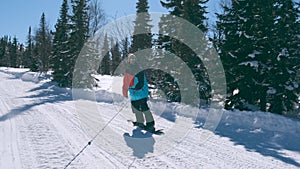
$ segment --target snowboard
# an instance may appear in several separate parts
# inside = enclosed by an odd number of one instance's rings
[[[139,127],[140,129],[145,131],[156,135],[160,135],[164,134],[163,129],[157,129],[154,131],[147,130],[147,129],[143,127]],[[126,120],[129,122],[134,126],[134,121],[132,120]]]

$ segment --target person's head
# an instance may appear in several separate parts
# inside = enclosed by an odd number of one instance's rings
[[[129,55],[128,53],[128,62],[131,64],[135,64],[136,62],[136,56],[134,54],[130,53]]]

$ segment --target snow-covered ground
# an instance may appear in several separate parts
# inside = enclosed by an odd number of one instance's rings
[[[197,109],[181,104],[159,102],[150,100],[149,105],[154,113],[157,128],[164,128],[165,135],[157,136],[137,130],[128,123],[126,119],[133,119],[129,102],[118,94],[118,88],[121,84],[120,79],[107,76],[99,76],[99,87],[83,98],[80,92],[59,88],[49,80],[50,75],[39,75],[24,69],[0,68],[0,169],[20,169],[67,168],[85,169],[106,168],[224,168],[276,168],[280,169],[293,168],[300,168],[300,121],[283,117],[278,115],[262,112],[246,112],[218,110],[223,112],[222,118],[217,128],[214,132],[202,128],[209,113],[208,109]],[[91,145],[87,144],[91,140]]]

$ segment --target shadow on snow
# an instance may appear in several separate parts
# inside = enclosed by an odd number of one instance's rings
[[[131,148],[133,152],[133,156],[134,156],[140,159],[144,158],[147,153],[153,153],[154,149],[155,140],[154,139],[152,136],[152,134],[148,132],[143,133],[141,129],[137,128],[132,131],[132,135],[131,135],[128,133],[123,134],[123,137],[127,145],[127,146]]]
[[[222,118],[217,128],[214,133],[222,137],[226,137],[228,138],[237,145],[242,145],[248,152],[256,152],[264,156],[272,157],[278,160],[296,167],[300,167],[300,163],[291,157],[284,153],[284,149],[296,153],[294,154],[300,153],[300,134],[300,121],[296,119],[290,119],[283,116],[264,112],[240,112],[220,110],[223,114]],[[187,110],[194,111],[195,108],[189,108],[182,110],[182,105],[170,103],[161,114],[157,114],[154,106],[153,112],[157,115],[171,122],[176,122],[176,116],[183,116],[194,119],[195,121],[196,128],[203,128],[210,108],[200,108],[196,117],[189,112],[183,113]],[[162,107],[161,105],[156,107]]]
[[[67,101],[71,101],[72,99],[71,92],[64,89],[58,87],[52,82],[46,82],[48,83],[44,83],[40,86],[32,89],[26,92],[32,93],[31,92],[35,93],[29,96],[23,97],[20,98],[30,98],[34,101],[32,103],[26,104],[20,107],[13,109],[8,113],[4,115],[0,116],[0,121],[4,121],[15,117],[16,116],[26,113],[29,110],[37,106],[51,103],[55,103]]]
[[[217,128],[215,134],[228,138],[237,145],[242,145],[247,151],[260,153],[261,155],[266,156],[272,157],[285,163],[299,167],[300,165],[296,160],[291,157],[287,156],[282,150],[288,150],[293,152],[300,153],[300,135],[298,134],[300,129],[300,122],[296,120],[286,118],[282,116],[273,114],[266,115],[269,113],[259,112],[248,112],[248,116],[245,117],[237,112],[227,112],[225,111],[223,115],[222,119]],[[206,120],[198,118],[196,123],[202,123]],[[255,117],[255,115],[251,115],[251,113],[261,113],[265,115],[256,114],[260,117]],[[293,124],[298,124],[294,127]],[[256,124],[258,120],[259,124]],[[201,126],[197,127],[200,128]]]

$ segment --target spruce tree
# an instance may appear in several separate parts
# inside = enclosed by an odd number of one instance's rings
[[[181,58],[185,63],[175,68],[176,72],[181,72],[182,68],[186,65],[190,68],[194,75],[198,83],[198,88],[209,90],[208,78],[207,76],[202,62],[199,58],[194,51],[193,51],[180,40],[173,37],[168,36],[167,32],[170,32],[174,35],[180,37],[185,29],[185,25],[181,23],[174,23],[173,21],[169,20],[170,16],[162,16],[159,25],[159,36],[156,42],[158,48],[172,53]],[[205,4],[208,2],[205,0],[165,0],[161,2],[162,6],[170,10],[169,13],[176,16],[176,17],[180,17],[185,20],[194,25],[201,31],[205,34],[208,29],[205,23],[207,19],[204,15],[207,13]],[[194,37],[192,31],[189,37],[183,37],[190,42],[196,41],[200,39],[204,41],[203,37]],[[205,100],[210,96],[199,93]],[[169,83],[173,83],[171,79],[166,79],[162,82],[170,81],[166,85]],[[186,79],[185,81],[191,79]]]
[[[18,40],[16,36],[11,40],[12,39],[8,36],[2,36],[4,37],[0,38],[0,66],[13,67],[17,68],[23,66],[24,58],[24,50],[25,48],[23,44],[18,43]]]
[[[233,4],[232,3],[232,8],[225,7],[225,14],[219,15],[220,21],[218,24],[218,29],[223,31],[224,39],[221,39],[220,45],[221,51],[221,59],[225,70],[227,82],[228,90],[229,93],[232,94],[227,102],[226,106],[234,108],[241,108],[246,101],[245,97],[253,98],[255,94],[251,90],[251,86],[247,85],[247,80],[251,81],[251,78],[245,76],[250,74],[254,74],[253,70],[251,70],[251,66],[256,66],[252,65],[246,66],[246,64],[244,69],[249,69],[247,70],[237,70],[242,67],[238,65],[247,59],[250,64],[253,57],[248,57],[248,54],[251,54],[257,48],[251,44],[251,40],[248,32],[244,31],[240,29],[247,27],[241,25],[245,22],[250,20],[245,16],[246,14],[245,10],[239,9],[246,7],[246,2],[238,2]],[[247,25],[253,24],[254,20],[253,20]],[[251,30],[252,34],[258,30]],[[239,11],[243,14],[235,14]],[[241,52],[241,54],[237,54],[237,52]],[[243,81],[238,79],[243,78]],[[258,27],[256,25],[253,29]],[[246,50],[240,50],[244,48]],[[258,54],[261,52],[255,52]]]
[[[39,65],[39,71],[41,72],[45,72],[49,70],[50,61],[51,55],[52,46],[51,39],[52,41],[49,27],[46,22],[45,14],[43,13],[40,20],[40,24],[35,36],[35,38],[37,50]]]
[[[0,42],[0,66],[4,66],[5,64],[4,63],[4,59],[6,51],[6,42],[4,37],[1,37]]]
[[[299,46],[300,42],[300,34],[299,19],[300,13],[298,8],[296,8],[295,3],[291,0],[282,1],[278,0],[274,0],[273,5],[275,8],[273,13],[276,17],[273,22],[276,29],[273,30],[271,38],[274,46],[275,54],[272,58],[272,65],[270,65],[270,73],[271,75],[269,80],[271,84],[268,91],[275,91],[273,92],[268,92],[268,96],[271,103],[270,111],[276,113],[282,114],[286,114],[291,111],[295,110],[295,107],[298,101],[297,94],[300,90],[299,83],[298,85],[296,81],[297,71],[297,66],[299,66],[299,59],[300,50]]]
[[[0,59],[1,66],[11,67],[9,66],[11,66],[10,56],[11,58],[10,54],[12,50],[12,45],[11,38],[8,36],[3,36],[1,39],[0,44],[1,42],[0,50],[1,54],[0,57],[1,61]]]
[[[10,60],[10,67],[15,67],[16,69],[17,65],[18,51],[18,42],[16,36],[15,38],[14,36],[13,41],[11,44],[9,52]]]
[[[13,50],[12,52],[13,48],[12,50],[13,46],[12,48],[13,45],[11,37],[9,35],[7,46],[7,52],[5,56],[5,60],[7,68],[8,67],[12,67],[11,62],[11,57]]]
[[[25,48],[23,44],[21,44],[23,43],[19,44],[18,56],[17,60],[18,58],[17,63],[18,67],[19,67],[23,68],[24,66],[24,58]]]
[[[258,1],[246,1],[238,0],[232,2],[231,7],[225,7],[225,14],[219,15],[218,29],[223,33],[223,37],[219,42],[221,60],[225,69],[229,96],[226,105],[227,108],[248,109],[253,109],[248,105],[256,105],[260,110],[264,111],[269,110],[275,113],[283,113],[292,109],[293,102],[295,102],[293,82],[294,76],[291,72],[293,66],[289,63],[291,58],[295,58],[295,46],[294,39],[297,34],[295,27],[296,18],[294,14],[289,13],[294,10],[292,5],[281,14],[280,13],[283,9],[278,9],[277,5],[282,6],[282,3],[288,3],[274,0]],[[283,33],[288,38],[282,37]],[[288,16],[288,19],[283,16]],[[271,108],[268,107],[269,103]]]
[[[150,19],[150,15],[148,12],[149,7],[148,4],[148,0],[139,0],[136,5],[137,13],[138,14],[136,20],[134,21],[135,25],[134,30],[134,34],[132,38],[132,41],[130,51],[132,53],[139,51],[139,50],[148,49],[152,47],[152,34],[150,33],[151,31],[152,26],[150,24],[149,26]],[[150,32],[145,34],[140,34],[137,32]]]
[[[69,72],[68,72],[66,77],[69,82],[70,86],[73,78],[73,73],[77,73],[78,77],[83,77],[85,72],[82,71],[77,69],[75,71],[75,64],[78,57],[82,48],[83,48],[84,44],[88,38],[89,28],[88,4],[89,0],[71,0],[72,7],[71,26],[71,30],[69,43],[68,43],[70,48],[69,63],[70,63],[68,67]],[[75,83],[81,84],[80,79],[75,79],[78,81]],[[92,79],[91,75],[89,75],[91,80]]]
[[[33,45],[32,34],[31,25],[28,30],[28,32],[26,44],[24,55],[24,66],[31,69],[31,68],[33,61]]]
[[[70,86],[71,81],[65,77],[70,73],[69,67],[70,69],[70,64],[71,64],[69,60],[70,58],[70,52],[69,41],[70,29],[68,11],[68,1],[64,0],[61,7],[60,11],[60,15],[55,26],[55,30],[56,29],[54,33],[53,46],[52,54],[53,56],[51,60],[51,66],[53,70],[53,81],[57,81],[58,85],[63,87]]]
[[[121,54],[119,44],[117,41],[116,43],[113,47],[111,51],[112,58],[111,71],[113,75],[115,71],[119,65],[121,61]]]
[[[34,62],[32,62],[30,70],[34,72],[36,72],[40,71],[40,65],[39,52],[38,48],[36,44],[37,43],[33,43],[32,49],[33,53],[33,57],[32,61]]]
[[[37,54],[34,53],[35,50],[36,52],[35,47],[34,41],[33,39],[31,26],[30,25],[28,32],[27,38],[26,45],[24,53],[24,66],[30,69],[30,71],[37,72],[38,70],[38,63]]]
[[[105,35],[103,45],[103,49],[101,49],[101,57],[104,57],[100,59],[101,61],[98,71],[98,73],[99,73],[103,75],[110,75],[110,67],[111,63],[110,60],[109,47],[107,35]]]
[[[100,53],[97,49],[97,44],[96,42],[91,40],[87,40],[87,41],[83,47],[80,54],[80,57],[78,57],[76,65],[76,69],[73,72],[77,74],[73,76],[73,84],[72,82],[73,87],[85,89],[85,88],[89,88],[90,89],[94,87],[95,83],[94,77],[92,75],[96,73],[97,67],[96,69],[97,64],[94,64],[98,62]]]
[[[122,57],[121,58],[122,60],[126,58],[129,53],[130,44],[129,43],[129,39],[127,36],[123,41],[122,39],[121,46],[121,53]]]

